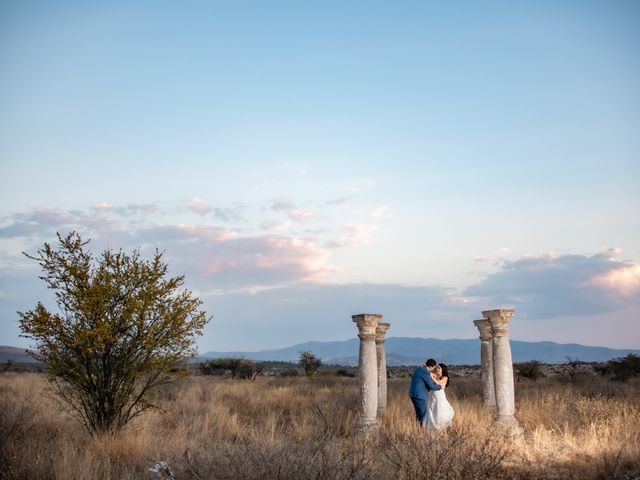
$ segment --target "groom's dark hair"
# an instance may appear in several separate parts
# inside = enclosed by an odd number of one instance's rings
[[[431,358],[426,361],[426,366],[429,367],[433,367],[437,365],[437,362],[432,358]]]

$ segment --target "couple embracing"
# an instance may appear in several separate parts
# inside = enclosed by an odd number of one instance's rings
[[[445,364],[439,364],[433,359],[428,359],[426,364],[420,366],[415,369],[412,375],[409,395],[415,409],[417,422],[422,426],[437,429],[442,429],[448,427],[451,423],[454,415],[454,411],[446,397],[445,390],[449,383],[448,369]]]

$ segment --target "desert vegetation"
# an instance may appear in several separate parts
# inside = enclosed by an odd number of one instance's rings
[[[448,395],[456,411],[454,425],[447,432],[429,437],[415,427],[412,408],[406,394],[408,378],[390,378],[388,411],[377,436],[366,441],[354,435],[358,403],[357,379],[335,375],[310,377],[257,376],[252,380],[193,374],[176,383],[159,388],[153,401],[160,407],[137,417],[118,432],[93,437],[78,422],[58,408],[53,398],[46,394],[47,382],[42,374],[6,372],[0,376],[0,478],[111,479],[146,478],[146,470],[159,459],[168,462],[179,479],[316,479],[559,478],[636,478],[640,473],[640,385],[637,378],[621,383],[599,375],[581,375],[573,383],[560,376],[516,383],[517,416],[525,430],[524,440],[511,441],[493,430],[490,414],[483,410],[478,377],[454,377]]]

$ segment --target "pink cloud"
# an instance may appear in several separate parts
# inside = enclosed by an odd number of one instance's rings
[[[287,230],[291,227],[291,221],[278,222],[274,220],[266,220],[260,223],[260,227],[262,230],[270,232],[283,232]]]
[[[5,226],[0,227],[0,239],[28,238],[31,245],[24,249],[36,248],[40,242],[54,240],[56,232],[64,233],[71,230],[78,230],[84,239],[91,239],[90,249],[95,253],[108,248],[129,250],[140,248],[144,253],[155,247],[165,252],[171,271],[175,274],[186,274],[191,285],[197,285],[200,290],[216,289],[220,291],[270,287],[303,281],[310,282],[319,281],[335,269],[329,265],[327,251],[317,246],[314,237],[301,239],[281,234],[243,236],[234,230],[214,225],[172,224],[159,225],[146,221],[118,217],[116,222],[112,215],[120,208],[107,204],[100,204],[90,208],[90,213],[56,209],[38,208],[27,214],[17,214],[5,219]],[[282,224],[262,223],[264,228],[275,230]]]
[[[463,292],[464,297],[477,298],[487,303],[513,306],[524,309],[532,318],[550,318],[568,315],[590,315],[625,308],[639,301],[640,283],[640,267],[637,263],[620,261],[614,257],[621,253],[617,250],[610,250],[591,255],[559,254],[552,252],[538,256],[526,256],[516,260],[502,262],[498,271],[488,275],[478,283],[467,287]]]
[[[92,208],[92,210],[100,212],[109,212],[113,210],[113,205],[109,203],[105,202],[94,205]]]
[[[315,213],[298,209],[292,201],[285,197],[273,198],[270,209],[287,215],[291,221],[298,223],[304,223],[314,219],[317,217]]]
[[[154,232],[159,244],[167,251],[175,270],[190,272],[200,289],[215,288],[229,289],[250,288],[288,284],[292,282],[312,282],[321,280],[334,270],[328,263],[328,252],[317,247],[311,242],[278,235],[270,235],[250,237],[220,237],[218,233],[202,227],[163,227],[164,235]],[[181,238],[179,242],[171,239],[177,238]]]
[[[37,225],[57,228],[75,226],[81,226],[99,230],[105,230],[117,228],[118,224],[116,221],[108,219],[101,215],[88,215],[79,211],[65,211],[60,209],[40,208],[35,208],[27,221]]]
[[[345,234],[333,240],[328,241],[325,245],[329,248],[340,248],[358,246],[369,244],[374,241],[373,234],[379,228],[377,225],[365,224],[346,224],[342,226]]]
[[[199,215],[204,215],[211,212],[212,208],[202,199],[198,197],[193,197],[188,200],[186,207],[190,210],[195,213]]]
[[[595,276],[590,279],[588,283],[595,286],[611,290],[625,297],[629,297],[640,292],[640,265],[636,264],[626,264],[618,268],[614,268],[604,273]]]
[[[109,214],[127,217],[142,213],[143,214],[152,214],[160,211],[160,206],[153,204],[129,204],[125,206],[115,206],[108,202],[104,202],[92,206],[90,210],[95,214]]]

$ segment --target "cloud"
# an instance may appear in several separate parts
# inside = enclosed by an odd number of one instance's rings
[[[504,260],[505,256],[509,254],[510,249],[505,247],[500,249],[500,250],[491,254],[485,254],[477,255],[473,257],[473,261],[477,263],[482,262],[490,261],[490,260],[494,261],[498,263]]]
[[[300,222],[306,222],[315,218],[316,216],[314,213],[297,209],[293,209],[287,212],[290,218],[295,221]]]
[[[625,297],[630,297],[640,292],[640,265],[634,264],[628,264],[628,265],[613,269],[593,277],[589,280],[588,284],[614,291]]]
[[[100,231],[116,228],[117,222],[102,215],[90,215],[77,211],[66,211],[59,209],[41,208],[37,208],[29,213],[21,213],[5,218],[3,223],[7,222],[8,224],[0,229],[0,238],[40,237],[45,236],[58,229],[76,226],[80,226]]]
[[[351,197],[346,196],[342,196],[325,202],[327,204],[326,205],[342,207],[351,201]]]
[[[129,217],[134,215],[141,214],[147,215],[160,212],[160,206],[153,204],[129,204],[125,206],[118,206],[118,207],[106,202],[105,202],[94,205],[90,209],[93,214],[104,214],[117,215],[125,217]]]
[[[327,284],[336,268],[331,264],[328,247],[361,245],[371,241],[377,226],[368,224],[342,224],[343,235],[322,249],[313,238],[302,239],[283,234],[245,235],[218,225],[168,224],[143,223],[123,218],[121,223],[104,222],[105,211],[113,208],[102,208],[90,214],[45,209],[14,216],[4,228],[10,230],[28,224],[35,231],[47,231],[38,241],[53,240],[54,232],[64,226],[81,227],[92,240],[90,246],[95,253],[107,248],[123,248],[126,252],[139,247],[145,256],[155,247],[165,252],[171,275],[186,274],[186,286],[203,299],[207,312],[216,315],[203,340],[207,350],[256,349],[282,346],[308,340],[329,340],[349,338],[356,334],[349,315],[357,313],[382,313],[392,325],[392,335],[450,338],[476,337],[476,331],[470,322],[485,309],[512,306],[518,310],[512,331],[515,338],[532,338],[550,340],[578,340],[596,345],[602,336],[595,334],[606,320],[607,343],[628,344],[638,338],[627,326],[636,324],[633,316],[640,310],[640,267],[637,263],[621,260],[621,251],[611,250],[593,255],[564,255],[550,254],[499,263],[498,271],[462,291],[444,286],[406,286],[394,284]],[[37,280],[37,268],[21,255],[4,252],[0,247],[0,292],[0,335],[18,340],[15,311],[31,308],[39,300],[51,302],[51,293]],[[572,333],[578,326],[584,330],[581,337]],[[5,240],[4,245],[13,247],[14,239]]]
[[[290,228],[292,224],[290,221],[278,222],[274,220],[266,220],[260,223],[260,227],[262,230],[270,232],[285,232]]]
[[[205,215],[213,210],[208,204],[207,206],[206,202],[201,198],[197,197],[193,197],[188,200],[186,205],[189,210],[199,215]]]
[[[24,250],[37,249],[43,241],[55,242],[55,233],[76,230],[86,239],[91,239],[90,249],[96,253],[105,249],[119,249],[130,250],[140,247],[144,254],[154,247],[165,251],[172,273],[185,274],[192,279],[192,284],[202,291],[220,291],[261,288],[285,285],[294,282],[320,281],[335,270],[328,262],[328,251],[317,246],[313,238],[302,239],[272,232],[265,235],[241,236],[236,230],[214,225],[174,224],[157,224],[126,219],[114,220],[106,215],[117,209],[111,205],[101,204],[91,208],[89,214],[77,211],[37,209],[27,214],[18,214],[4,220],[6,225],[0,229],[0,237],[7,241],[29,237],[30,246],[22,242]],[[2,263],[6,265],[15,265],[25,261],[15,255]]]
[[[271,199],[271,209],[275,211],[282,212],[286,212],[291,209],[295,208],[294,203],[289,199],[285,197],[280,197]]]
[[[241,237],[234,233],[215,227],[208,227],[177,225],[143,229],[136,233],[136,239],[141,242],[153,241],[152,245],[166,251],[172,270],[177,273],[186,273],[194,287],[203,292],[270,287],[303,281],[319,281],[334,269],[328,264],[328,253],[307,241],[280,235],[270,235],[247,237]]]
[[[632,262],[618,260],[619,250],[610,250],[593,255],[559,255],[552,253],[540,256],[531,256],[512,261],[504,261],[499,271],[489,275],[479,283],[465,289],[463,293],[468,297],[478,297],[479,301],[489,306],[493,305],[514,306],[530,318],[551,318],[566,315],[588,315],[610,312],[639,302],[640,284],[640,266]]]
[[[222,208],[214,207],[213,212],[214,216],[218,219],[225,222],[237,222],[244,221],[242,214],[243,206],[237,206],[234,208]]]
[[[186,275],[187,286],[205,299],[212,313],[220,314],[238,330],[238,345],[247,328],[267,336],[270,324],[297,332],[285,341],[277,335],[277,347],[298,340],[343,338],[352,333],[349,314],[377,310],[394,323],[394,335],[473,336],[467,323],[485,309],[514,306],[523,332],[536,332],[533,324],[558,326],[558,336],[551,332],[547,339],[569,334],[563,320],[570,318],[573,326],[582,317],[585,327],[595,332],[599,325],[594,319],[611,318],[611,327],[623,325],[614,321],[618,312],[640,312],[640,264],[622,259],[622,252],[614,249],[592,255],[566,255],[550,254],[503,261],[494,265],[498,270],[463,290],[444,286],[418,287],[361,284],[326,285],[339,267],[331,264],[330,249],[365,245],[373,241],[378,225],[363,223],[346,223],[339,226],[339,231],[298,232],[302,238],[285,233],[296,223],[286,216],[282,221],[264,220],[260,225],[265,234],[245,233],[251,230],[234,230],[223,225],[170,223],[168,216],[146,216],[144,206],[99,204],[84,211],[41,208],[3,218],[0,224],[1,313],[24,309],[46,295],[31,284],[37,284],[36,268],[18,252],[22,250],[32,251],[46,241],[55,241],[55,233],[74,229],[92,240],[89,247],[96,253],[107,248],[130,250],[139,247],[145,256],[155,247],[165,252],[171,275]],[[289,212],[296,207],[289,199],[277,199],[270,211]],[[615,341],[629,342],[629,332],[619,332]],[[201,220],[212,219],[215,210]],[[630,322],[628,313],[623,327]]]
[[[274,211],[286,214],[291,221],[298,223],[303,223],[318,218],[316,214],[312,212],[299,209],[296,206],[291,200],[285,197],[280,197],[272,199],[270,209]]]
[[[91,210],[98,212],[111,212],[113,209],[113,205],[109,203],[103,202],[105,203],[100,203],[93,206]]]
[[[346,224],[342,226],[344,234],[336,239],[333,239],[326,242],[326,248],[341,248],[359,246],[369,244],[373,242],[373,233],[379,228],[377,225],[365,224]]]
[[[369,215],[372,219],[379,219],[390,215],[391,213],[391,208],[390,208],[386,206],[380,206],[371,211]]]

